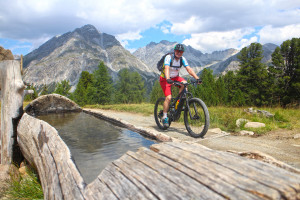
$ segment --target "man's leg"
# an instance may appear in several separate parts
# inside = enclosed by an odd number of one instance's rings
[[[183,78],[178,76],[177,78],[176,76],[176,80],[183,83],[187,83],[187,81]],[[179,89],[179,93],[181,93],[183,91],[184,87],[182,84]]]
[[[166,80],[167,79],[161,78],[160,80],[160,84],[165,95],[165,100],[163,104],[163,115],[162,120],[163,118],[163,124],[165,128],[168,128],[169,126],[169,120],[167,116],[167,111],[168,113],[170,103],[172,98],[171,91],[171,87],[172,85],[167,83]]]
[[[163,112],[166,113],[168,112],[169,106],[171,101],[172,95],[167,95],[169,96],[166,96],[163,106]]]

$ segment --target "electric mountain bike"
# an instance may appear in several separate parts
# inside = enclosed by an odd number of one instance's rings
[[[174,81],[174,85],[180,86],[183,85],[184,87],[183,91],[178,94],[176,98],[172,98],[170,104],[167,116],[169,120],[169,127],[173,121],[177,121],[180,117],[182,112],[184,112],[184,123],[187,130],[190,135],[195,138],[202,137],[206,134],[209,126],[209,113],[206,105],[201,99],[193,97],[192,93],[187,91],[187,86],[196,82],[185,83]],[[165,98],[161,96],[156,102],[154,109],[154,117],[157,125],[161,130],[166,130],[167,128],[163,126],[163,105]]]

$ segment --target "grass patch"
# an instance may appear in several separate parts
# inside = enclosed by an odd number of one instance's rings
[[[27,171],[27,175],[26,175],[22,177],[11,176],[11,179],[9,183],[9,187],[7,191],[5,192],[5,196],[12,200],[39,199],[43,199],[44,197],[42,188],[37,176],[33,170],[32,169],[28,169]]]

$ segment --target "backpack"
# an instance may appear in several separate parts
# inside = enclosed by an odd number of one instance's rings
[[[172,53],[166,53],[168,54],[163,55],[159,61],[158,61],[157,65],[157,69],[160,71],[164,70],[163,69],[165,57],[168,55],[171,55],[171,67],[173,62],[174,56],[174,54]],[[183,65],[182,56],[180,59],[180,67]]]

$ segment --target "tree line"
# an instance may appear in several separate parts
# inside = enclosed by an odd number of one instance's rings
[[[118,76],[118,81],[115,83],[113,83],[112,78],[109,73],[106,65],[101,61],[97,68],[92,74],[87,71],[83,71],[80,76],[79,81],[74,92],[70,93],[71,87],[69,81],[65,80],[62,81],[57,84],[53,93],[59,94],[67,97],[75,101],[78,105],[83,106],[89,104],[103,104],[126,103],[141,103],[145,101],[146,91],[143,79],[138,72],[132,72],[127,69],[123,69],[119,71]],[[35,92],[32,94],[27,96],[25,100],[32,100],[38,97],[38,94],[36,90],[33,86],[30,86],[26,89],[31,89]],[[45,84],[41,90],[40,95],[49,94],[48,88]]]
[[[209,106],[223,105],[228,106],[287,106],[291,105],[300,106],[300,38],[292,38],[294,39],[284,41],[280,46],[276,48],[272,55],[272,62],[267,64],[262,63],[263,55],[262,45],[259,43],[253,43],[248,47],[243,48],[239,53],[238,58],[240,62],[238,71],[230,71],[222,75],[213,75],[213,71],[209,69],[205,69],[201,72],[200,77],[203,82],[201,85],[195,86],[190,85],[189,90],[195,97],[199,97]],[[71,86],[68,81],[64,80],[57,84],[54,92],[69,97],[81,106],[89,104],[138,103],[149,101],[154,104],[158,97],[164,96],[158,81],[154,83],[150,94],[146,94],[146,89],[142,77],[136,72],[132,72],[127,69],[119,70],[117,83],[113,83],[107,68],[101,61],[97,69],[92,73],[85,71],[82,72],[77,86],[74,92],[70,93]],[[38,97],[36,92],[28,97],[32,99]],[[44,94],[48,92],[45,85],[41,92]],[[173,88],[174,96],[179,91]],[[28,89],[36,90],[32,86]]]

